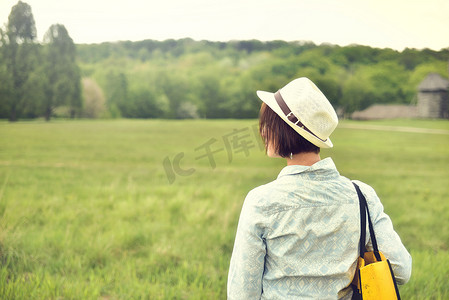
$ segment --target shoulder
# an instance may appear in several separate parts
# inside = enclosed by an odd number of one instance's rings
[[[273,185],[273,182],[269,182],[269,183],[264,184],[256,187],[249,191],[247,195],[247,198],[253,198],[262,197],[271,190],[271,186]]]
[[[376,193],[374,189],[369,185],[363,182],[356,180],[351,181],[360,187],[359,188],[366,198],[368,202],[370,198],[371,199],[378,198]]]
[[[370,210],[370,215],[371,213],[372,217],[376,218],[382,213],[384,209],[380,199],[379,198],[374,188],[367,184],[357,180],[352,181],[358,185],[361,191],[365,197],[367,203]]]
[[[279,187],[276,183],[276,180],[268,183],[260,186],[256,187],[249,191],[244,201],[243,207],[248,210],[258,211],[260,213],[266,213],[269,209],[273,202],[279,197],[279,193],[282,192]]]
[[[245,200],[245,204],[248,205],[254,205],[252,206],[262,205],[267,197],[267,193],[268,194],[273,190],[269,187],[272,186],[272,182],[265,184],[254,188],[247,193]]]

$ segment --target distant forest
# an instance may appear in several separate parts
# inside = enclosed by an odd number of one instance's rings
[[[367,107],[375,103],[392,103],[415,104],[417,87],[429,72],[436,72],[448,77],[449,48],[440,51],[407,49],[401,52],[390,49],[381,49],[357,45],[343,47],[332,45],[318,45],[308,42],[290,42],[280,41],[262,42],[257,40],[224,42],[196,41],[187,38],[179,40],[104,43],[93,45],[77,45],[78,60],[83,78],[87,78],[103,92],[109,114],[141,118],[194,118],[256,118],[261,103],[255,94],[256,90],[275,91],[296,77],[308,76],[324,92],[335,108],[347,114]]]
[[[96,44],[74,44],[64,26],[60,24],[52,25],[42,43],[37,43],[33,19],[30,25],[22,25],[21,13],[32,17],[31,7],[20,1],[12,10],[7,27],[1,30],[0,51],[0,118],[11,119],[45,117],[48,121],[51,117],[94,118],[253,118],[257,117],[261,101],[257,99],[256,90],[275,91],[293,79],[304,76],[309,77],[324,92],[335,108],[347,116],[354,111],[363,109],[375,103],[391,103],[416,104],[417,85],[432,71],[448,77],[449,48],[438,51],[410,49],[399,51],[356,45],[342,47],[328,44],[316,45],[310,42],[261,41],[255,40],[222,42],[196,41],[189,38],[163,41],[149,40],[134,42],[127,41]],[[18,30],[27,26],[32,30]]]

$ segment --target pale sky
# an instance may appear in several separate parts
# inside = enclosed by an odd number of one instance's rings
[[[38,34],[38,40],[42,41],[44,34],[51,25],[57,23],[64,24],[75,43],[97,43],[108,41],[128,40],[135,41],[147,39],[162,40],[171,38],[176,39],[188,37],[198,40],[222,41],[256,39],[260,40],[311,41],[317,44],[326,43],[341,45],[357,44],[383,48],[387,47],[402,51],[405,47],[421,49],[426,48],[437,50],[449,47],[449,0],[128,0],[124,1],[100,0],[25,0],[32,8]],[[0,27],[5,25],[12,7],[18,0],[0,0]]]

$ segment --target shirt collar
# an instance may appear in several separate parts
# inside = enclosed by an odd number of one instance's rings
[[[290,165],[283,168],[280,172],[277,178],[288,175],[292,175],[302,173],[316,171],[323,171],[327,174],[330,170],[330,173],[335,173],[335,171],[338,175],[338,172],[332,158],[329,157],[324,159],[317,162],[311,166],[295,165]]]

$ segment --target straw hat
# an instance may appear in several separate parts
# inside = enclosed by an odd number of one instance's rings
[[[257,91],[258,97],[265,103],[299,134],[313,144],[321,148],[331,148],[333,145],[329,137],[338,124],[338,118],[334,109],[326,97],[310,79],[303,77],[292,81],[275,93],[261,91]]]

